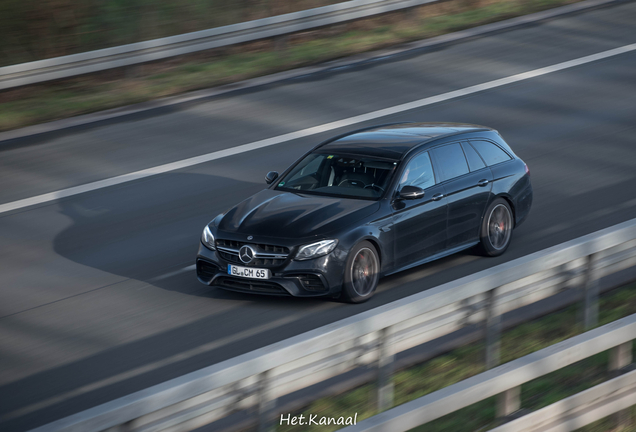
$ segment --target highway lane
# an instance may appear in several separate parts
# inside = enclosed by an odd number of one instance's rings
[[[395,115],[380,121],[420,120],[473,122],[497,127],[531,168],[536,198],[530,219],[515,233],[512,247],[504,257],[483,260],[466,252],[383,280],[377,296],[368,304],[352,306],[326,301],[254,297],[211,290],[197,283],[191,272],[161,277],[191,265],[201,229],[214,215],[262,188],[263,173],[271,169],[282,170],[304,150],[339,131],[320,134],[150,178],[3,215],[0,220],[0,411],[5,417],[0,429],[23,430],[361,311],[636,216],[635,124],[636,54],[630,53],[505,87]],[[18,199],[283,133],[540,67],[635,42],[633,29],[636,7],[629,3],[476,40],[403,60],[292,83],[193,106],[177,112],[136,119],[26,143],[10,143],[0,154],[0,203]]]
[[[633,37],[633,7],[628,4],[550,21],[531,27],[489,36],[398,61],[387,61],[365,66],[362,70],[320,75],[291,81],[264,90],[215,99],[207,103],[198,103],[181,110],[165,110],[162,115],[136,116],[101,127],[80,128],[72,133],[61,133],[0,144],[4,151],[0,163],[0,204],[12,201],[227,148],[431,96],[596,53],[634,42]]]

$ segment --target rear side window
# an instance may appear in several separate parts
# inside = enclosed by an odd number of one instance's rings
[[[462,143],[462,147],[468,161],[469,167],[471,172],[476,171],[480,169],[485,168],[485,164],[481,158],[470,144],[466,143]]]
[[[488,166],[494,165],[503,162],[510,160],[511,158],[508,154],[496,145],[492,143],[485,141],[470,141],[473,146],[481,156]]]
[[[440,180],[443,181],[458,177],[468,173],[469,171],[468,165],[461,146],[458,142],[457,144],[444,145],[444,146],[433,149],[432,152],[440,168]]]

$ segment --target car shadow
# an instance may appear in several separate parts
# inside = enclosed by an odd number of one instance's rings
[[[147,181],[140,181],[117,187],[104,189],[95,194],[88,194],[59,202],[60,212],[71,220],[71,224],[56,236],[53,243],[54,251],[61,256],[79,264],[129,279],[138,280],[159,288],[184,294],[212,298],[295,305],[312,304],[315,300],[238,293],[209,287],[198,282],[193,266],[203,227],[218,214],[264,188],[265,185],[219,175],[170,173],[147,180],[153,182],[152,187],[148,187]]]

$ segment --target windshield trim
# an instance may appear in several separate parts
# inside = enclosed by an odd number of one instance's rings
[[[333,154],[337,154],[338,156],[342,156],[354,158],[368,158],[376,160],[390,162],[399,163],[401,159],[371,155],[366,154],[362,153],[352,153],[336,151],[327,151],[331,149],[321,148],[316,151],[311,152],[303,156],[301,160],[308,156],[312,154],[326,154],[328,155]],[[336,150],[335,148],[331,150]]]
[[[356,199],[360,200],[373,201],[378,201],[384,197],[384,193],[378,197],[365,197],[350,195],[336,194],[332,194],[324,192],[318,192],[310,190],[301,190],[282,187],[275,187],[274,190],[293,193],[298,195],[302,195],[304,194],[308,195],[321,196],[332,198]]]

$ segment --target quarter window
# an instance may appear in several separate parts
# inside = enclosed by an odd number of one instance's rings
[[[432,164],[428,152],[424,152],[414,157],[409,162],[403,172],[400,182],[400,188],[407,185],[420,187],[420,188],[425,189],[434,185],[435,181]]]
[[[494,165],[512,159],[509,155],[496,145],[492,143],[485,141],[470,141],[473,146],[481,156],[488,166]]]
[[[471,172],[476,171],[480,169],[485,168],[485,164],[481,158],[470,144],[463,142],[462,147],[466,156],[469,166]]]
[[[432,151],[436,159],[441,171],[440,176],[441,181],[449,180],[450,179],[461,176],[469,172],[468,164],[461,147],[459,143],[455,144],[446,145],[433,149]]]

